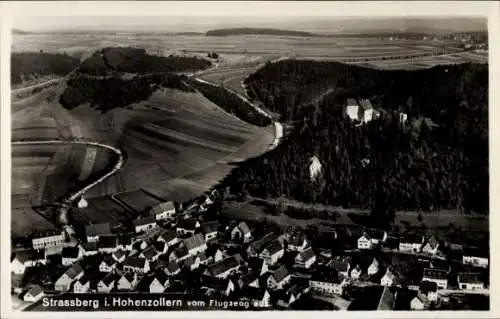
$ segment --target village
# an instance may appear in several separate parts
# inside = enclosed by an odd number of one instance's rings
[[[152,208],[148,215],[134,220],[129,232],[108,223],[86,225],[82,232],[69,226],[62,231],[42,234],[32,237],[32,247],[15,247],[11,260],[13,298],[17,298],[26,307],[37,303],[45,296],[54,296],[67,293],[88,293],[105,294],[113,292],[128,293],[184,293],[188,296],[202,296],[223,300],[245,300],[262,309],[304,309],[304,304],[308,307],[342,310],[404,310],[445,309],[452,301],[454,308],[463,303],[464,298],[470,295],[488,295],[489,259],[484,250],[441,241],[433,235],[417,234],[393,234],[382,230],[363,228],[349,238],[340,232],[335,232],[331,240],[352,244],[344,249],[327,249],[315,247],[302,230],[295,228],[281,232],[254,221],[226,220],[219,215],[221,195],[215,190],[183,208],[172,202],[166,202]]]

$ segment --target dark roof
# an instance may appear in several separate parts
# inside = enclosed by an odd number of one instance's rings
[[[488,258],[489,258],[489,253],[488,249],[482,249],[475,247],[468,246],[464,246],[463,249],[463,256],[477,257]]]
[[[436,292],[438,287],[436,282],[424,280],[424,281],[421,282],[419,288],[420,292],[427,294],[430,292]]]
[[[43,289],[42,287],[38,285],[35,285],[33,286],[26,292],[33,296],[36,296],[45,291]]]
[[[300,246],[304,243],[303,242],[306,238],[303,232],[297,231],[287,235],[287,242],[289,245]]]
[[[400,243],[416,243],[421,244],[423,241],[423,235],[419,234],[411,233],[406,233],[400,236]]]
[[[315,254],[312,248],[310,247],[306,249],[299,253],[299,257],[300,256],[302,260],[306,261],[315,256]]]
[[[41,238],[50,237],[63,235],[63,232],[60,230],[45,230],[43,231],[37,232],[37,233],[32,235],[32,239],[36,239]]]
[[[375,229],[371,228],[367,229],[365,229],[365,232],[368,234],[369,238],[373,238],[375,239],[382,240],[384,236],[385,232],[382,230]]]
[[[193,218],[186,219],[182,218],[177,221],[177,223],[176,227],[179,228],[190,230],[194,230],[196,227],[196,223],[199,222],[195,219],[191,219]]]
[[[237,227],[240,229],[243,234],[246,234],[251,232],[250,229],[247,224],[243,221],[239,223]]]
[[[62,257],[65,258],[71,258],[75,259],[78,258],[79,252],[80,251],[78,247],[63,247],[62,252]]]
[[[190,267],[194,264],[195,260],[196,259],[192,256],[190,256],[185,259],[181,261],[182,266],[185,267]]]
[[[248,268],[252,270],[260,273],[261,270],[264,263],[264,260],[260,258],[253,257],[248,259]]]
[[[270,255],[272,255],[282,250],[283,248],[278,240],[275,240],[273,241],[265,247],[265,251],[266,249],[268,251]]]
[[[377,310],[393,310],[394,306],[395,299],[395,295],[393,291],[388,287],[384,287],[378,303]]]
[[[446,279],[447,277],[447,272],[446,270],[436,269],[425,268],[423,273],[423,277],[434,279]]]
[[[280,266],[280,267],[273,271],[273,277],[275,278],[277,282],[280,282],[290,274],[285,266]]]
[[[82,267],[77,263],[74,264],[66,270],[65,274],[67,274],[70,279],[73,279],[79,274],[84,271],[83,270]]]
[[[91,278],[87,275],[83,275],[78,281],[80,284],[85,285],[85,284],[90,282]]]
[[[107,286],[109,286],[112,282],[116,280],[116,276],[113,273],[109,273],[100,280]]]
[[[256,253],[260,253],[263,249],[266,246],[278,237],[273,233],[269,233],[265,235],[265,236],[258,240],[251,243],[250,246]]]
[[[110,235],[112,236],[100,236],[99,238],[98,247],[101,248],[113,248],[117,246],[117,237],[114,235]]]
[[[205,244],[205,239],[203,235],[201,234],[197,234],[183,240],[183,242],[187,249],[190,250],[201,246]]]
[[[358,104],[355,99],[351,98],[348,98],[347,101],[347,105],[358,105]]]
[[[102,262],[104,262],[106,265],[111,266],[116,263],[114,262],[116,261],[112,258],[113,257],[109,255],[105,257]]]
[[[32,261],[37,259],[36,255],[40,255],[40,253],[38,253],[34,250],[23,250],[25,251],[21,251],[15,252],[12,256],[12,257],[11,261],[15,259],[17,259],[21,262],[24,263],[27,261]],[[41,252],[44,253],[44,251]]]
[[[240,295],[241,297],[250,299],[251,300],[261,300],[263,299],[266,292],[266,288],[259,288],[248,286],[241,288]]]
[[[132,235],[130,234],[122,234],[118,236],[118,244],[121,245],[125,246],[133,244],[132,243]]]
[[[229,270],[233,268],[237,268],[239,265],[238,261],[232,256],[230,256],[218,262],[209,265],[207,269],[214,276],[216,276]]]
[[[168,201],[168,202],[161,203],[155,206],[151,209],[151,213],[154,215],[162,213],[165,211],[170,210],[175,210],[175,207],[173,202],[172,201]]]
[[[424,246],[428,244],[429,244],[432,249],[436,248],[439,244],[439,243],[434,235],[433,235],[429,237],[428,237],[425,242],[425,244]]]
[[[314,281],[323,282],[335,283],[337,284],[341,282],[341,279],[336,270],[330,267],[326,266],[318,266],[314,272],[312,274],[310,280]]]
[[[102,223],[100,224],[96,224],[86,225],[85,230],[87,236],[90,237],[98,236],[107,235],[111,234],[111,228],[109,223]]]
[[[159,252],[163,252],[165,248],[166,243],[161,241],[157,241],[153,243],[154,248]]]
[[[86,251],[96,251],[98,250],[98,246],[96,241],[94,241],[92,242],[83,243],[82,245],[82,248]]]
[[[124,265],[129,266],[136,268],[144,268],[146,261],[146,260],[147,259],[138,257],[132,256],[130,257],[129,257],[125,260]]]
[[[479,273],[458,273],[458,282],[461,283],[483,283],[483,281],[481,278],[481,274]]]
[[[201,226],[202,228],[203,233],[205,234],[209,233],[216,232],[218,228],[218,224],[211,222],[207,223],[205,223]]]
[[[120,249],[116,250],[118,251],[113,252],[113,256],[114,256],[119,259],[127,254],[126,253],[124,250]]]
[[[149,246],[142,252],[146,259],[151,259],[157,255],[158,255],[158,253],[154,246]]]
[[[168,277],[164,271],[156,271],[154,277],[163,285],[165,285],[168,280]]]
[[[163,229],[160,231],[159,238],[161,235],[161,238],[167,242],[171,241],[171,240],[176,238],[177,236],[177,234],[171,229]]]
[[[134,273],[130,272],[126,272],[122,277],[126,277],[124,278],[130,283],[132,283],[136,277],[136,275]]]
[[[174,252],[178,259],[179,258],[183,257],[189,254],[189,252],[186,246],[182,246],[182,245],[178,247],[174,250]]]
[[[347,256],[335,256],[332,260],[332,267],[334,268],[338,271],[347,271],[350,264],[351,262],[352,264],[352,258]]]
[[[156,221],[155,216],[149,216],[145,217],[142,218],[138,219],[137,219],[133,221],[134,226],[141,226],[156,223]]]
[[[177,263],[175,262],[169,262],[166,267],[166,269],[167,269],[169,273],[173,273],[179,270],[180,269]]]
[[[371,109],[373,108],[371,103],[370,100],[366,99],[363,99],[359,100],[359,102],[360,106],[364,108],[366,110]]]

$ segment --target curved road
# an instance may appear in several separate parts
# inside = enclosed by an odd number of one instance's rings
[[[118,162],[114,165],[113,169],[95,181],[89,184],[75,193],[69,195],[64,201],[66,203],[70,203],[74,201],[84,194],[89,190],[109,177],[114,174],[121,169],[124,163],[124,157],[122,151],[119,149],[110,145],[92,141],[74,141],[52,140],[45,140],[41,141],[17,141],[11,142],[11,145],[35,145],[58,144],[75,144],[91,146],[100,147],[105,148],[114,152],[119,156]]]

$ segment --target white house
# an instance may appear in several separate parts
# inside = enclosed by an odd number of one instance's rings
[[[448,284],[447,277],[447,271],[439,269],[424,268],[423,274],[422,281],[428,281],[435,282],[439,288],[444,289],[446,289]]]
[[[284,256],[284,250],[282,246],[279,242],[280,241],[275,240],[265,247],[263,251],[260,253],[259,257],[263,259],[268,265],[273,265],[277,263],[280,258]]]
[[[112,258],[114,257],[108,255],[108,256],[105,257],[99,265],[99,271],[104,273],[108,273],[113,271],[114,270],[116,265],[116,261]]]
[[[118,239],[117,248],[120,249],[127,251],[131,251],[133,246],[132,236],[129,234],[123,234],[119,236],[118,235]]]
[[[112,273],[109,273],[106,275],[98,282],[97,287],[97,291],[100,293],[107,293],[111,292],[114,288],[116,280],[116,275]]]
[[[367,270],[367,274],[369,275],[373,275],[379,272],[379,263],[377,259],[375,257],[372,262],[368,268]]]
[[[291,279],[291,276],[285,266],[280,266],[280,267],[273,271],[270,275],[267,280],[267,287],[271,289],[282,289],[285,285],[289,283]]]
[[[24,274],[26,268],[32,267],[38,264],[46,264],[45,251],[43,250],[36,251],[32,250],[27,250],[25,251],[19,251],[13,254],[11,261],[11,271],[15,274]]]
[[[484,283],[482,279],[481,278],[481,274],[479,273],[458,273],[458,279],[459,289],[466,290],[479,290],[484,289]]]
[[[295,259],[295,264],[300,267],[303,268],[309,269],[316,261],[316,256],[314,252],[311,247],[310,247],[297,254],[296,258]]]
[[[252,233],[250,229],[246,223],[244,222],[240,222],[239,224],[234,227],[231,231],[231,239],[234,240],[241,240],[244,242],[242,243],[247,243],[251,241],[252,239]]]
[[[32,245],[34,249],[44,249],[49,247],[53,247],[63,245],[65,241],[65,236],[64,231],[49,231],[47,232],[41,233],[33,236],[32,241]]]
[[[368,234],[368,233],[364,232],[361,236],[357,241],[357,245],[358,249],[371,249],[372,247],[372,242]]]
[[[425,243],[423,243],[422,248],[422,252],[429,254],[435,255],[437,253],[439,245],[439,243],[434,235],[432,235],[426,239]]]
[[[82,276],[80,279],[76,280],[73,286],[73,292],[76,293],[85,293],[89,292],[90,288],[90,278],[86,276]]]
[[[189,233],[192,234],[201,226],[198,220],[192,219],[193,218],[190,218],[186,219],[179,219],[176,226],[176,231],[178,235],[184,235]]]
[[[100,236],[104,236],[111,235],[112,233],[111,228],[109,223],[101,223],[99,224],[94,224],[86,225],[85,230],[85,231],[87,238],[87,242],[94,242],[98,241]]]
[[[170,276],[174,276],[180,273],[181,270],[179,266],[176,262],[169,262],[165,268],[164,270],[167,275]]]
[[[39,301],[44,295],[44,290],[38,285],[34,285],[27,291],[23,297],[23,299],[25,302],[29,302],[33,303]]]
[[[145,274],[145,273],[149,272],[150,268],[149,262],[144,258],[139,258],[133,256],[126,258],[123,267],[124,272],[129,272],[141,274]]]
[[[352,120],[358,120],[359,109],[360,107],[356,101],[356,100],[351,98],[347,100],[346,113],[348,117]]]
[[[143,251],[141,252],[139,256],[140,258],[144,258],[150,262],[154,262],[155,261],[159,258],[160,254],[153,245],[152,245],[148,247]]]
[[[206,223],[202,225],[202,232],[205,236],[205,241],[207,242],[217,237],[218,234],[217,225],[216,223]]]
[[[383,286],[387,286],[387,287],[399,284],[399,278],[396,272],[392,267],[388,267],[384,275],[381,279],[381,285]]]
[[[359,101],[363,113],[361,119],[360,119],[363,123],[367,123],[379,117],[380,113],[380,112],[374,109],[369,99],[363,99]]]
[[[351,278],[356,280],[359,279],[362,273],[362,270],[359,264],[352,268],[350,272],[350,276]]]
[[[156,219],[155,216],[147,216],[133,221],[134,227],[136,233],[147,232],[152,230],[157,227]]]
[[[62,252],[62,265],[64,266],[68,266],[76,262],[82,258],[83,256],[83,251],[77,246],[71,247],[67,246],[69,247],[63,247]]]
[[[464,245],[463,250],[463,264],[470,265],[477,267],[480,267],[487,268],[489,264],[489,252],[478,248],[469,247]]]
[[[308,243],[307,239],[303,233],[299,232],[293,232],[295,233],[288,234],[285,236],[285,240],[287,244],[287,249],[291,251],[302,251],[308,247]]]
[[[399,244],[399,250],[402,251],[416,252],[420,250],[424,241],[424,237],[421,235],[409,233],[406,233],[406,234],[400,237]]]
[[[240,266],[237,260],[232,256],[230,256],[218,262],[213,263],[208,265],[206,270],[204,274],[208,276],[224,279],[238,270]]]
[[[309,280],[309,285],[313,291],[321,294],[328,295],[342,295],[343,290],[347,283],[346,278],[342,275],[338,274],[335,270],[329,267],[325,266],[321,266],[312,274]]]
[[[163,293],[165,290],[169,285],[169,279],[167,275],[166,275],[164,271],[157,271],[151,282],[149,286],[149,292],[152,293]]]
[[[427,299],[425,295],[419,293],[411,300],[410,305],[411,310],[417,310],[415,311],[424,310],[425,308],[425,306],[427,302]]]
[[[55,283],[54,288],[56,291],[65,292],[69,291],[71,286],[72,282],[79,279],[84,275],[84,271],[81,266],[77,263],[75,263],[65,271],[65,272]]]
[[[151,209],[151,215],[154,216],[157,221],[162,220],[164,220],[175,217],[176,211],[173,201],[168,201],[163,203],[162,203],[155,206]]]
[[[401,112],[399,114],[399,121],[402,125],[403,124],[407,121],[408,117],[409,116],[405,113]]]
[[[121,276],[116,285],[118,291],[129,291],[135,288],[138,282],[137,275],[137,273],[127,272]]]

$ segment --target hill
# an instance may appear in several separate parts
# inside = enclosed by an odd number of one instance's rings
[[[208,36],[223,36],[246,35],[265,35],[288,36],[304,37],[317,36],[314,34],[309,32],[277,29],[267,28],[226,28],[224,29],[216,29],[207,31],[206,34]]]
[[[435,67],[431,69],[415,71],[382,71],[330,62],[301,61],[287,60],[267,65],[245,81],[251,95],[264,103],[267,108],[281,114],[282,118],[296,122],[296,129],[282,145],[261,157],[245,162],[228,177],[223,185],[229,185],[234,194],[248,194],[265,198],[283,195],[303,202],[322,203],[349,208],[371,209],[382,225],[395,210],[434,211],[447,208],[465,212],[488,214],[488,66],[472,64]],[[359,127],[346,116],[347,98],[368,99],[381,113],[380,118]],[[322,166],[320,177],[314,180],[309,175],[310,158],[317,157]],[[400,124],[399,111],[409,115],[405,124]],[[327,94],[319,101],[314,99],[323,93]]]

